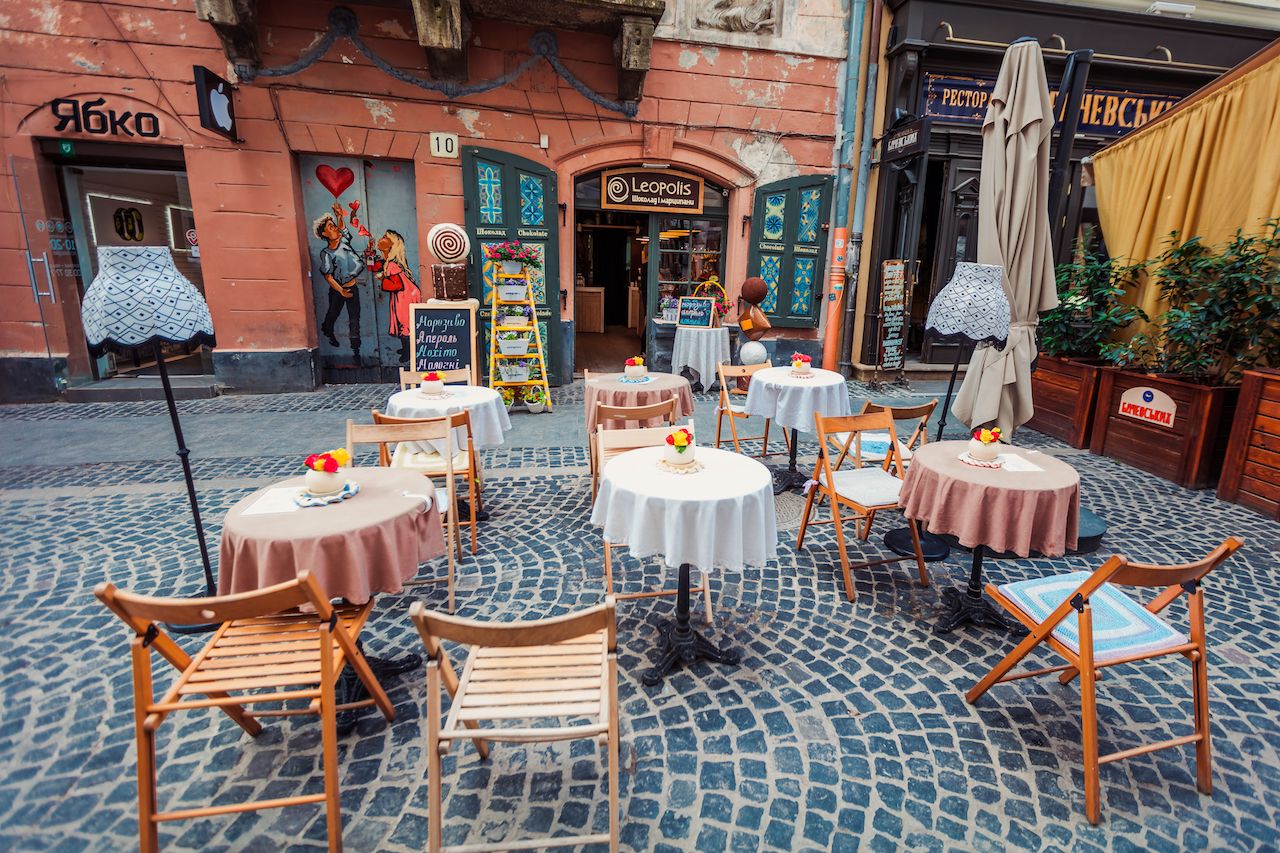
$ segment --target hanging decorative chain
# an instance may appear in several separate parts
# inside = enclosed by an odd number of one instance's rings
[[[344,7],[334,7],[328,15],[328,30],[318,43],[291,63],[270,68],[258,68],[238,63],[234,69],[241,82],[250,83],[261,77],[286,77],[305,70],[324,56],[338,38],[345,38],[376,67],[396,79],[423,89],[439,93],[450,99],[486,92],[509,84],[523,75],[541,60],[545,60],[561,78],[590,101],[605,109],[633,118],[637,112],[637,102],[612,100],[595,91],[571,72],[559,58],[557,41],[553,33],[543,30],[536,32],[529,41],[530,56],[509,72],[489,80],[466,84],[427,79],[395,67],[366,45],[359,35],[357,17],[353,11]]]

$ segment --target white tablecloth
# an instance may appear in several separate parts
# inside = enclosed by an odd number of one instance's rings
[[[695,458],[706,467],[690,475],[668,472],[657,467],[664,453],[661,447],[644,448],[624,453],[605,464],[590,522],[604,528],[604,536],[610,542],[626,544],[634,557],[662,556],[666,565],[674,568],[685,562],[701,570],[722,568],[741,569],[746,565],[759,566],[777,558],[776,516],[771,474],[759,461],[727,451],[698,445]]]
[[[814,413],[829,417],[851,415],[849,395],[844,377],[836,372],[813,368],[811,377],[803,378],[793,376],[791,366],[764,369],[752,375],[745,405],[746,412],[751,415],[772,418],[774,423],[783,427],[812,433],[815,429]]]
[[[496,447],[504,444],[504,432],[511,429],[511,424],[504,404],[497,390],[485,387],[466,385],[447,385],[445,391],[450,395],[442,398],[431,398],[424,395],[416,388],[398,392],[391,395],[385,412],[391,416],[409,418],[436,418],[466,410],[470,411],[473,439],[477,449]],[[457,429],[454,436],[454,453],[465,447],[465,430]],[[426,452],[445,453],[442,442],[428,442],[430,448],[419,446],[416,448]],[[414,442],[405,444],[421,445]]]
[[[722,326],[713,328],[676,327],[671,373],[679,375],[682,367],[687,366],[696,371],[703,390],[708,390],[718,381],[717,364],[730,361],[730,344],[728,328]]]

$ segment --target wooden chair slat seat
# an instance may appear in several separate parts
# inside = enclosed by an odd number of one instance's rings
[[[736,424],[738,420],[749,418],[745,406],[745,398],[748,392],[738,388],[736,379],[749,378],[759,371],[772,367],[772,362],[767,362],[751,365],[732,365],[724,362],[717,365],[717,371],[720,388],[717,416],[715,447],[721,447],[724,419],[728,417],[730,437],[736,452],[742,453],[740,442],[758,440],[763,443],[758,458],[764,459],[770,456],[788,453],[790,449],[788,432],[783,428],[784,450],[771,453],[768,448],[771,418],[764,418],[762,435],[753,436],[739,436]]]

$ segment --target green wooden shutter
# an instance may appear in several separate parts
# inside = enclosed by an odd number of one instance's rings
[[[775,326],[816,327],[825,266],[832,177],[815,175],[788,179],[765,185],[756,190],[752,223],[748,275],[763,278],[769,293],[760,307]]]

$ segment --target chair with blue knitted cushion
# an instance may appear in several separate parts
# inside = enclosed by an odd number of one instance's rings
[[[1243,545],[1241,540],[1231,536],[1199,562],[1167,566],[1136,563],[1114,555],[1095,572],[1078,572],[987,587],[987,594],[1029,629],[1029,635],[965,696],[972,704],[995,684],[1048,673],[1059,673],[1062,684],[1081,677],[1082,719],[1086,816],[1094,824],[1100,821],[1100,764],[1172,747],[1195,743],[1198,788],[1211,793],[1210,736],[1204,610],[1203,578]],[[1096,683],[1104,667],[1178,654],[1192,662],[1193,733],[1100,756],[1097,738]],[[1067,664],[1014,674],[1009,671],[1042,642],[1066,660]],[[1188,599],[1189,632],[1183,633],[1160,616],[1162,610],[1185,593]],[[1144,606],[1122,591],[1119,586],[1164,588],[1150,603]]]
[[[831,523],[835,525],[846,594],[850,601],[857,599],[851,570],[902,561],[901,557],[871,561],[854,566],[850,565],[844,538],[842,507],[852,511],[855,520],[860,521],[859,539],[866,541],[875,512],[901,508],[899,498],[904,470],[892,415],[886,411],[871,414],[837,417],[825,417],[815,413],[815,423],[819,441],[820,454],[813,478],[806,485],[807,496],[796,545],[797,549],[802,548],[806,531],[810,524]],[[883,456],[873,464],[865,465],[861,450],[862,438],[869,433],[887,435]],[[921,586],[929,586],[929,577],[921,550],[918,526],[914,520],[908,519]],[[810,520],[815,502],[827,498],[831,507],[831,519]],[[852,467],[842,467],[852,459]]]

